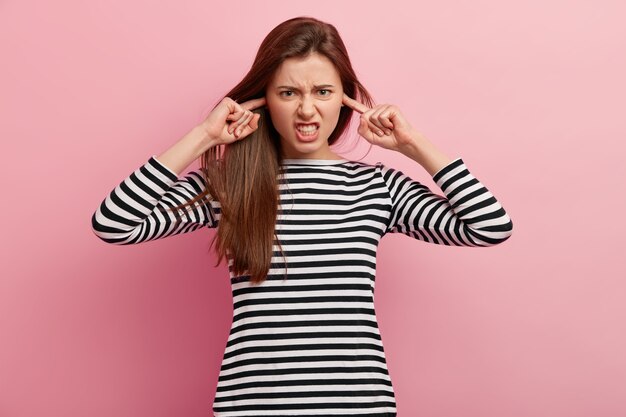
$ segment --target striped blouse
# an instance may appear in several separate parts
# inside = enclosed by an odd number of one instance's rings
[[[491,192],[471,174],[460,157],[433,174],[433,179],[446,197],[433,193],[429,188],[399,171],[379,163],[373,164],[349,160],[283,159],[284,175],[279,177],[280,202],[276,222],[276,235],[282,245],[284,259],[275,241],[273,257],[267,280],[254,286],[247,275],[235,276],[229,267],[233,301],[232,325],[223,357],[212,412],[216,417],[311,416],[396,416],[396,404],[374,307],[376,252],[379,241],[387,233],[401,233],[425,242],[447,245],[480,247],[493,246],[506,240],[512,235],[512,220]],[[160,211],[182,203],[204,190],[205,181],[200,170],[191,171],[181,178],[153,155],[111,191],[92,216],[92,231],[105,242],[120,245],[135,244],[200,229],[218,227],[221,206],[215,200],[188,211]]]

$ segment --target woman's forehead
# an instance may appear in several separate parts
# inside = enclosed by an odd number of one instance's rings
[[[340,79],[339,74],[333,63],[323,55],[313,54],[303,58],[298,57],[288,58],[282,62],[275,72],[273,79],[273,83],[277,86],[289,86],[299,88],[312,88],[323,85],[337,85]]]

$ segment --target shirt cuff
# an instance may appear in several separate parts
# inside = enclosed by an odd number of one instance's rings
[[[435,173],[434,173],[432,177],[435,182],[437,182],[439,178],[443,176],[446,172],[460,164],[464,163],[463,162],[461,157],[459,157],[450,162]],[[456,161],[460,161],[460,163],[458,162]]]
[[[171,169],[165,165],[160,161],[156,158],[156,155],[152,155],[152,158],[161,166],[167,170],[173,175],[177,178],[178,178],[178,174],[176,173]]]

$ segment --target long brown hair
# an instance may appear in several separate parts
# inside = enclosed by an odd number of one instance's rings
[[[283,172],[281,166],[282,156],[280,138],[272,123],[266,106],[252,111],[260,114],[257,130],[242,140],[208,149],[201,157],[201,166],[206,182],[206,190],[184,205],[191,205],[201,199],[215,199],[220,202],[221,212],[218,229],[211,244],[216,243],[217,265],[229,254],[234,259],[230,270],[236,275],[249,274],[251,282],[258,284],[266,279],[272,260],[274,239],[285,257],[275,232],[275,226],[279,200],[279,179]],[[357,78],[350,61],[344,44],[336,28],[332,25],[311,17],[301,16],[284,21],[273,29],[261,43],[251,68],[241,81],[225,95],[239,103],[265,96],[265,91],[279,65],[287,58],[304,57],[315,52],[325,56],[333,62],[340,76],[344,93],[372,107],[374,102],[371,96]],[[330,145],[334,144],[349,126],[353,110],[347,106],[342,106],[336,127],[327,140]]]

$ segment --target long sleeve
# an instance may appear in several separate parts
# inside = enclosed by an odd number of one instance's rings
[[[113,189],[93,214],[91,219],[92,229],[96,236],[108,243],[121,245],[134,244],[192,231],[205,227],[212,228],[218,225],[220,214],[219,202],[213,201],[201,203],[197,202],[194,207],[185,207],[176,211],[172,208],[189,200],[205,190],[206,184],[200,169],[189,172],[181,179],[153,155],[145,164],[138,168]]]
[[[431,243],[458,246],[492,246],[503,242],[511,236],[513,224],[509,216],[491,192],[477,179],[471,174],[461,158],[457,158],[434,174],[432,179],[444,193],[445,197],[434,193],[426,186],[412,179],[400,171],[385,166],[380,162],[376,164],[389,192],[391,203],[391,211],[386,233],[401,233],[417,239]]]

